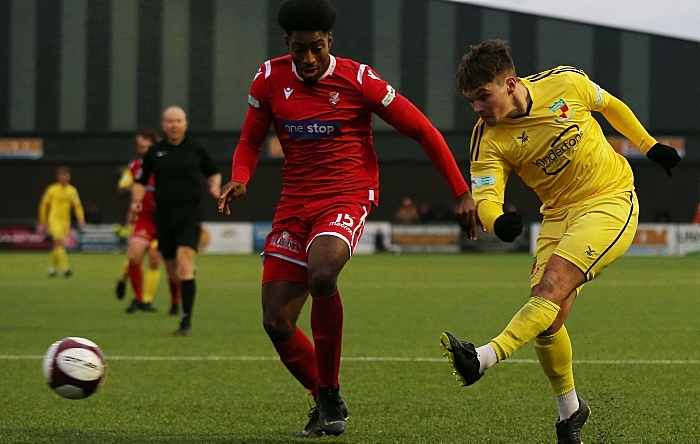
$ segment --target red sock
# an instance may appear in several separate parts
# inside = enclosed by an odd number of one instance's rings
[[[170,280],[169,283],[171,298],[171,305],[179,305],[180,301],[180,282],[178,281],[174,281]]]
[[[312,298],[311,325],[316,351],[316,356],[319,378],[319,385],[325,387],[329,386],[338,387],[338,379],[340,364],[344,315],[342,303],[337,289],[332,296],[324,298]]]
[[[308,338],[298,326],[295,332],[291,339],[282,343],[278,343],[272,342],[279,355],[281,361],[295,378],[316,397],[318,384],[319,380],[314,347]]]
[[[143,272],[141,264],[136,264],[129,262],[129,278],[131,282],[135,295],[135,300],[142,300],[143,294]]]

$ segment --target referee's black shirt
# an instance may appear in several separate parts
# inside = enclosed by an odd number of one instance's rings
[[[154,195],[157,208],[189,206],[198,206],[202,198],[202,188],[204,180],[214,174],[218,173],[215,163],[204,147],[194,140],[186,136],[180,145],[174,146],[164,140],[152,146],[143,158],[142,169],[135,180],[145,186],[151,174],[154,174],[155,184],[155,191]]]

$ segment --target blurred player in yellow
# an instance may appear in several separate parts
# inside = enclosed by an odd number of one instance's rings
[[[67,166],[59,166],[56,170],[56,182],[46,188],[41,198],[39,208],[39,228],[43,231],[48,230],[53,240],[53,245],[48,273],[50,277],[56,276],[57,268],[61,270],[65,277],[70,277],[73,273],[69,266],[65,245],[65,240],[70,233],[71,217],[73,213],[81,229],[85,224],[84,210],[77,189],[70,184],[71,172]]]
[[[134,225],[129,239],[128,256],[121,278],[118,282],[116,291],[118,299],[123,299],[126,291],[126,279],[130,280],[135,294],[134,298],[126,310],[127,313],[133,313],[138,310],[152,312],[156,310],[152,303],[160,280],[160,264],[162,257],[157,247],[156,230],[154,221],[155,211],[155,203],[153,198],[154,184],[152,180],[148,183],[146,195],[144,199],[144,210],[137,216],[129,210],[127,217],[127,224]],[[147,128],[138,131],[135,137],[135,147],[138,158],[130,162],[128,166],[123,172],[118,184],[119,191],[129,193],[134,183],[134,177],[140,173],[143,157],[151,146],[161,140],[160,134],[154,130]],[[179,282],[170,282],[171,302],[170,314],[175,315],[179,314]],[[148,270],[144,276],[141,263],[148,252]]]
[[[648,158],[664,167],[669,175],[681,159],[673,148],[659,143],[646,131],[629,107],[596,84],[581,70],[568,66],[562,66],[523,78],[517,77],[507,43],[500,40],[490,40],[475,46],[463,57],[457,75],[458,87],[480,117],[474,129],[470,145],[472,190],[480,220],[487,229],[504,241],[511,242],[522,232],[523,224],[520,213],[502,210],[508,175],[514,170],[541,200],[542,227],[537,241],[531,275],[529,300],[497,337],[481,347],[457,340],[451,332],[442,333],[441,344],[461,385],[470,385],[479,380],[487,369],[504,360],[533,339],[540,364],[553,389],[559,411],[556,432],[559,444],[581,444],[581,429],[591,413],[588,404],[578,396],[574,386],[571,343],[564,323],[580,288],[627,251],[635,235],[639,211],[632,170],[626,159],[613,150],[591,112],[600,112],[613,127],[637,146]]]

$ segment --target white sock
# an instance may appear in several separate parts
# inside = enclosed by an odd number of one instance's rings
[[[489,344],[484,345],[476,348],[477,355],[480,365],[479,372],[483,373],[491,367],[498,362],[497,356],[495,351],[493,347]]]
[[[579,403],[575,388],[569,392],[563,395],[557,396],[556,399],[559,412],[559,419],[562,420],[568,419],[569,417],[579,409]]]

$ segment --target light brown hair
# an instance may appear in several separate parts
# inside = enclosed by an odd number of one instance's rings
[[[514,63],[510,55],[508,43],[503,40],[487,40],[479,44],[470,46],[470,51],[463,56],[456,75],[457,89],[461,94],[467,92],[496,80],[504,78],[507,76],[515,76],[515,68]]]

